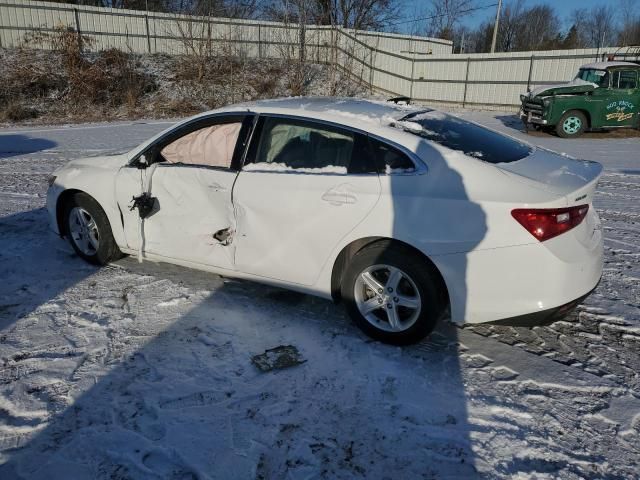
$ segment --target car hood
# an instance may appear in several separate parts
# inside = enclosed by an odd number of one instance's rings
[[[118,169],[127,163],[126,155],[122,154],[117,155],[101,156],[76,159],[70,161],[61,168],[66,170],[73,169],[97,168],[104,169]]]
[[[579,79],[575,79],[570,82],[547,86],[542,86],[535,89],[529,93],[529,97],[532,98],[537,96],[544,97],[542,96],[561,95],[580,95],[594,90],[598,87],[596,84]]]

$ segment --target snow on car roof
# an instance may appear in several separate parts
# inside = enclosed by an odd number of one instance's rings
[[[268,100],[263,100],[241,104],[237,106],[261,113],[276,113],[298,115],[302,115],[309,118],[332,120],[345,125],[363,128],[363,123],[379,126],[388,124],[403,117],[412,112],[429,110],[427,108],[411,105],[396,104],[392,102],[344,97],[290,97]]]
[[[619,61],[607,61],[603,62],[597,62],[589,64],[584,65],[579,68],[584,69],[599,69],[603,70],[612,67],[633,67],[640,68],[640,65],[635,63]]]
[[[299,114],[304,113],[305,116],[314,117],[318,114],[345,117],[349,119],[379,123],[383,118],[399,119],[411,112],[425,109],[412,105],[404,105],[386,101],[347,97],[290,97],[268,100],[260,100],[241,105],[257,112],[285,111],[292,114]]]
[[[158,134],[147,142],[130,151],[128,155],[132,158],[139,154],[147,145],[179,126],[210,115],[220,113],[243,112],[269,113],[298,116],[331,122],[385,136],[389,139],[403,144],[407,141],[414,142],[416,137],[392,126],[398,120],[413,112],[420,111],[434,111],[424,106],[397,104],[390,101],[344,97],[288,97],[282,98],[254,101],[222,107],[215,110],[207,111],[186,119]]]

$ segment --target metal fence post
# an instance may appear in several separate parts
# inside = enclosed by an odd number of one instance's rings
[[[145,14],[146,35],[147,40],[148,52],[149,53],[151,53],[151,49],[150,32],[149,25],[148,14]]]
[[[261,59],[262,59],[263,54],[262,51],[262,41],[261,36],[262,38],[261,29],[261,24],[258,24],[258,58]]]
[[[369,66],[370,72],[369,76],[370,94],[373,95],[373,91],[374,85],[373,87],[374,75],[374,70],[373,51],[373,47],[369,46],[370,53],[369,62]]]
[[[463,108],[465,107],[466,103],[468,84],[470,65],[470,57],[467,57],[466,68],[463,98],[462,104]]]
[[[306,25],[301,18],[299,30],[299,60],[301,64],[305,64],[306,54]]]
[[[80,53],[83,50],[81,29],[80,27],[79,12],[77,8],[74,8],[74,13],[76,26],[77,38],[78,46]]]
[[[533,67],[534,63],[534,55],[531,55],[530,60],[529,70],[528,74],[527,87],[527,92],[531,91],[530,90],[530,86],[532,78]]]
[[[411,72],[411,80],[410,85],[409,100],[413,100],[414,77],[415,59],[415,54],[411,54],[413,55],[412,59]]]

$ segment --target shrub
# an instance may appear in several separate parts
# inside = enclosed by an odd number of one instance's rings
[[[11,103],[6,106],[2,112],[2,118],[7,121],[15,121],[13,122],[29,120],[37,117],[39,113],[35,109],[25,106],[19,103]]]

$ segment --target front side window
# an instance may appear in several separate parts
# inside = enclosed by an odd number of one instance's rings
[[[635,70],[618,70],[613,72],[612,77],[612,87],[618,89],[633,89],[637,88],[637,75]]]
[[[609,74],[606,70],[592,69],[580,69],[576,78],[584,81],[596,84],[599,87],[608,87],[609,78]]]
[[[168,163],[177,164],[208,166],[226,168],[231,168],[235,148],[242,125],[240,122],[233,122],[207,126],[188,133],[172,141],[163,147],[160,151],[161,158]]]
[[[272,117],[261,118],[258,128],[260,132],[260,141],[253,147],[248,157],[250,162],[243,169],[248,171],[255,170],[288,172],[338,174],[375,172],[375,168],[369,165],[369,161],[363,154],[362,142],[366,142],[366,137],[357,133],[327,125],[310,121]]]

